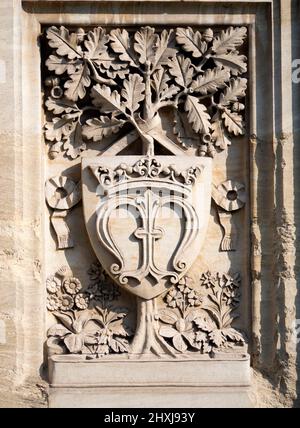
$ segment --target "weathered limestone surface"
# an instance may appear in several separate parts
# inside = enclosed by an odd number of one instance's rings
[[[56,297],[48,305],[49,317],[46,312],[46,278],[48,290],[55,289],[57,299],[61,299],[61,290],[68,288],[66,306],[74,298],[78,309],[85,311],[86,300],[81,295],[81,283],[90,280],[85,268],[95,257],[85,232],[81,203],[79,160],[73,159],[68,162],[68,180],[61,181],[61,172],[66,169],[65,159],[49,160],[41,127],[47,118],[41,112],[41,87],[47,93],[40,74],[41,57],[37,39],[44,26],[94,27],[108,23],[116,28],[129,23],[139,28],[143,26],[143,13],[147,11],[147,21],[158,27],[167,23],[175,27],[200,25],[205,27],[245,25],[248,31],[248,65],[248,91],[246,106],[247,133],[229,146],[228,158],[224,155],[216,156],[212,194],[216,207],[211,214],[207,238],[200,255],[191,269],[192,279],[215,263],[223,273],[239,265],[242,276],[241,316],[235,326],[246,333],[253,372],[251,377],[248,357],[223,371],[228,361],[211,360],[222,384],[218,390],[206,384],[204,365],[210,361],[195,361],[194,368],[202,374],[189,392],[186,388],[192,376],[189,365],[175,360],[172,365],[183,374],[184,392],[177,383],[176,394],[172,388],[172,372],[154,386],[160,397],[165,397],[164,407],[173,407],[177,400],[189,400],[188,407],[221,407],[225,401],[227,406],[242,407],[253,405],[260,407],[299,407],[300,379],[299,346],[296,342],[295,321],[300,320],[299,279],[299,251],[296,246],[300,219],[299,191],[297,187],[300,153],[296,143],[300,136],[300,85],[292,82],[292,61],[300,56],[300,4],[299,0],[243,1],[230,3],[199,1],[185,2],[186,14],[182,17],[181,2],[141,2],[133,7],[130,1],[119,2],[113,13],[106,1],[90,4],[88,0],[40,1],[2,0],[0,6],[0,91],[2,107],[0,113],[0,407],[11,407],[74,406],[82,404],[82,398],[74,386],[74,374],[83,369],[82,379],[86,379],[86,406],[99,406],[97,393],[105,391],[100,404],[110,406],[116,395],[114,375],[120,361],[113,360],[78,361],[52,355],[49,372],[51,387],[49,404],[45,346],[47,329],[53,325]],[[143,394],[139,391],[140,384],[149,382],[150,365],[136,378],[138,363],[128,361],[126,366],[128,401],[124,405],[144,407],[153,396],[152,389],[143,386]],[[131,130],[112,150],[108,142],[106,155],[114,155],[123,149],[127,155],[134,154],[126,147],[138,136]],[[221,198],[229,192],[237,192],[238,213],[230,215],[231,201]],[[111,365],[105,386],[101,382],[106,365]],[[67,189],[67,196],[57,197],[55,187]],[[122,303],[134,308],[133,296],[127,296]],[[55,333],[48,334],[52,349],[56,349]],[[97,156],[97,148],[92,144],[89,155]],[[74,271],[59,271],[60,266],[71,266]],[[51,146],[49,154],[57,154],[57,147]],[[180,155],[183,149],[178,146],[173,154]],[[131,327],[135,325],[134,317],[128,315]],[[152,405],[162,407],[162,402],[153,400]],[[148,133],[143,144],[152,143]],[[87,385],[95,373],[95,384]],[[165,137],[164,149],[171,148]],[[237,377],[232,385],[232,370]],[[143,303],[138,310],[148,310]],[[241,395],[241,401],[236,401],[237,393]],[[45,181],[46,187],[47,208],[45,204]]]

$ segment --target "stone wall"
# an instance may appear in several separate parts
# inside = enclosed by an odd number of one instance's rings
[[[249,76],[252,111],[248,136],[251,198],[251,229],[249,255],[249,304],[251,308],[251,354],[254,373],[252,390],[258,407],[299,407],[300,388],[298,379],[300,375],[299,350],[295,335],[296,320],[300,320],[299,277],[299,252],[296,245],[300,223],[299,191],[297,187],[300,155],[298,146],[300,119],[299,95],[300,84],[293,80],[292,61],[300,57],[300,1],[294,0],[212,2],[195,0],[185,3],[187,17],[199,16],[201,24],[227,25],[245,23],[251,28],[250,65]],[[0,285],[0,407],[38,407],[47,406],[48,387],[43,348],[46,338],[46,298],[45,281],[51,267],[47,261],[48,223],[44,199],[44,183],[47,176],[47,153],[44,145],[42,132],[40,55],[37,37],[43,25],[58,24],[80,26],[111,22],[114,18],[106,1],[91,4],[88,0],[81,2],[74,0],[57,1],[39,0],[2,0],[0,6],[0,90],[2,106],[0,113],[1,187],[0,200]],[[145,10],[153,25],[164,22],[167,16],[161,13],[176,13],[176,7],[181,8],[180,2],[141,2],[121,1],[116,3],[114,11],[125,22],[131,16],[138,25]]]

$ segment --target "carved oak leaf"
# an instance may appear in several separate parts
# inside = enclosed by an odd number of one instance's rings
[[[91,92],[92,101],[94,106],[100,107],[102,112],[107,113],[116,112],[120,113],[124,113],[124,107],[121,102],[120,94],[115,90],[112,93],[111,90],[108,86],[96,84],[92,89]]]
[[[143,27],[135,33],[134,38],[135,42],[134,45],[134,49],[139,55],[139,60],[142,65],[148,62],[152,63],[155,57],[158,39],[158,35],[155,32],[154,28],[148,27]]]
[[[215,69],[209,69],[205,71],[203,75],[197,77],[197,79],[192,82],[191,87],[195,92],[199,92],[200,94],[205,95],[208,93],[213,93],[217,91],[217,90],[226,86],[226,82],[230,79],[230,75],[229,71],[218,67]]]
[[[119,337],[115,336],[109,338],[109,345],[112,350],[117,353],[128,352],[129,346],[128,342],[126,339]]]
[[[167,74],[165,69],[161,67],[153,73],[153,79],[151,83],[156,93],[158,99],[161,101],[172,98],[173,96],[179,92],[179,88],[178,87],[174,85],[168,86],[168,83],[171,77]]]
[[[82,137],[82,130],[81,126],[79,122],[77,122],[73,127],[72,131],[68,136],[67,140],[64,143],[64,150],[66,150],[66,153],[70,158],[75,159],[79,156],[80,156],[81,151],[85,150],[86,149],[86,145]]]
[[[222,150],[226,150],[227,146],[231,145],[231,141],[227,138],[223,124],[219,113],[217,113],[213,119],[212,126],[212,138],[215,142],[214,145]]]
[[[127,62],[129,62],[130,65],[134,67],[138,67],[136,58],[135,57],[134,53],[131,48],[130,44],[130,40],[128,32],[124,29],[123,30],[119,29],[116,29],[111,31],[110,36],[112,50],[119,55],[120,60]]]
[[[153,73],[152,80],[152,82],[151,83],[157,95],[158,96],[159,96],[161,92],[162,92],[168,88],[168,84],[167,84],[170,79],[165,69],[161,67]]]
[[[54,98],[50,96],[45,103],[49,111],[53,111],[54,114],[58,115],[64,113],[69,113],[77,111],[78,112],[80,111],[77,106],[73,101],[66,99],[65,98],[61,99]]]
[[[241,54],[240,56],[238,52],[231,52],[227,54],[220,54],[212,56],[212,58],[217,66],[222,66],[225,68],[230,70],[232,75],[235,76],[245,73],[247,70],[247,60],[246,56],[242,55]]]
[[[247,83],[247,79],[243,78],[238,78],[234,79],[230,79],[229,87],[225,90],[223,94],[220,95],[220,99],[219,104],[222,106],[226,106],[230,104],[231,103],[238,101],[238,99],[245,96],[246,95]]]
[[[127,74],[129,74],[130,70],[128,64],[121,61],[116,57],[112,55],[108,52],[106,52],[104,60],[98,63],[98,67],[99,69],[102,73],[106,73],[108,77],[114,79],[118,77],[121,79],[125,79]]]
[[[106,45],[109,41],[109,35],[107,35],[105,29],[101,28],[102,27],[98,27],[91,31],[88,32],[87,39],[84,43],[87,50],[85,54],[86,57],[92,60],[97,64],[101,63],[103,61],[110,61],[109,57],[106,55],[107,47]]]
[[[47,122],[45,126],[46,130],[45,134],[47,140],[52,141],[57,140],[55,141],[60,141],[62,140],[64,136],[68,136],[70,133],[72,129],[73,121],[67,118],[61,117],[63,118],[55,117],[57,118],[53,118],[52,122]]]
[[[91,139],[95,142],[99,142],[103,138],[119,131],[122,126],[126,121],[116,119],[114,118],[110,119],[109,117],[104,116],[100,116],[100,118],[94,118],[87,120],[86,125],[83,126],[83,136],[89,139]]]
[[[140,75],[136,74],[131,74],[128,79],[124,81],[124,87],[121,92],[122,96],[126,101],[126,106],[130,111],[132,113],[139,109],[139,103],[144,100],[145,96],[144,94],[145,88],[145,84],[143,83],[143,79]]]
[[[185,110],[187,113],[187,117],[189,122],[192,126],[193,130],[197,133],[209,133],[211,126],[210,120],[210,116],[207,112],[205,105],[201,104],[197,98],[188,94],[185,104]]]
[[[186,88],[187,87],[191,84],[193,76],[194,71],[192,67],[191,66],[191,60],[181,55],[179,55],[175,57],[168,63],[170,67],[169,71],[171,75],[175,77],[175,80],[177,84]]]
[[[183,147],[191,147],[194,145],[195,141],[198,141],[198,137],[197,140],[193,131],[190,124],[189,124],[187,120],[186,113],[181,113],[178,109],[174,109],[174,124],[173,131],[177,137],[178,141],[180,142]]]
[[[152,71],[153,72],[159,68],[163,65],[167,65],[170,58],[172,58],[176,55],[175,42],[175,34],[174,30],[166,31],[168,30],[162,30],[161,34],[157,40],[157,44],[155,57],[153,62]]]
[[[76,33],[69,33],[69,30],[62,26],[58,29],[57,27],[53,26],[48,28],[46,32],[47,37],[49,40],[49,46],[56,49],[57,54],[63,56],[68,56],[69,59],[81,58],[82,56],[81,48],[77,44],[77,37]]]
[[[105,73],[110,78],[115,79],[117,76],[121,79],[125,79],[127,74],[130,72],[128,63],[125,63],[120,60],[116,57],[112,55],[108,52],[105,53],[105,54],[101,56],[101,61],[96,62],[98,67],[100,71],[100,72]]]
[[[172,85],[167,88],[161,93],[160,98],[161,101],[165,100],[170,99],[179,92],[180,89],[175,85]]]
[[[236,136],[240,135],[244,135],[245,131],[244,129],[243,118],[242,116],[235,112],[232,112],[226,108],[225,107],[222,117],[224,120],[225,125],[230,133],[232,133]]]
[[[100,63],[102,64],[98,64],[100,69],[102,69],[102,71],[113,70],[115,71],[122,70],[122,69],[127,71],[128,74],[129,72],[129,70],[128,63],[126,63],[122,61],[117,57],[113,55],[108,52],[106,52],[106,55],[109,60],[110,61],[104,61]]]
[[[220,35],[215,38],[213,42],[212,49],[217,55],[224,54],[231,50],[234,50],[241,45],[242,45],[247,34],[247,27],[230,27],[222,31]]]
[[[46,62],[46,65],[49,70],[50,71],[54,71],[56,75],[60,75],[66,72],[70,75],[71,74],[75,73],[78,68],[82,63],[82,61],[78,59],[70,60],[67,59],[67,58],[55,55],[50,55]]]
[[[73,101],[77,101],[79,97],[81,100],[86,94],[86,88],[91,84],[90,73],[88,66],[84,64],[73,74],[70,76],[71,78],[70,80],[66,81],[64,87],[68,89],[65,92],[65,96],[69,99]]]
[[[176,33],[176,40],[178,44],[182,45],[183,49],[187,52],[191,52],[193,57],[198,58],[204,54],[207,49],[207,43],[204,41],[202,41],[202,37],[199,31],[194,32],[189,26],[188,28],[177,28]]]

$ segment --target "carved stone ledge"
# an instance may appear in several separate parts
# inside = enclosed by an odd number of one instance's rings
[[[208,407],[250,407],[254,406],[249,397],[249,389],[251,382],[251,371],[249,357],[246,353],[239,352],[235,354],[221,354],[212,359],[204,355],[190,360],[183,359],[154,361],[146,358],[139,360],[126,358],[122,356],[106,357],[101,360],[86,361],[82,358],[71,356],[54,356],[50,358],[49,363],[50,395],[49,399],[50,407],[76,407],[76,403],[81,407],[182,407],[182,402],[186,408]]]

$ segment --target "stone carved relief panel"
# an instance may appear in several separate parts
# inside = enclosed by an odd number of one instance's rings
[[[247,112],[246,103],[247,81],[247,27],[201,28],[182,27],[154,28],[148,26],[136,28],[71,28],[52,26],[45,28],[41,39],[44,76],[45,139],[49,157],[47,169],[46,201],[53,210],[49,219],[48,243],[49,255],[47,287],[49,321],[48,342],[49,354],[58,353],[82,354],[92,358],[114,353],[175,357],[183,353],[208,355],[246,345],[249,322],[248,222]]]

